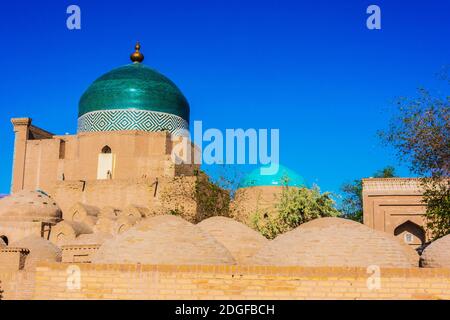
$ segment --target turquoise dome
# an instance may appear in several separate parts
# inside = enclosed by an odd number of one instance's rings
[[[239,185],[239,188],[243,188],[265,186],[285,186],[285,185],[297,187],[301,187],[305,186],[304,179],[299,175],[293,171],[279,164],[279,169],[277,173],[273,175],[262,175],[260,168],[258,168],[252,171],[243,178]]]
[[[164,130],[175,131],[179,129],[187,129],[189,121],[190,108],[188,102],[182,93],[171,80],[154,70],[140,63],[134,63],[114,69],[95,80],[82,96],[79,103],[79,131],[98,131],[131,130],[158,131]]]

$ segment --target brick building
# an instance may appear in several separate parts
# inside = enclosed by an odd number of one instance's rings
[[[205,218],[210,214],[196,197],[199,183],[208,183],[208,177],[200,173],[197,165],[175,163],[171,157],[183,130],[188,128],[190,107],[185,97],[171,80],[142,64],[143,57],[137,44],[131,64],[110,71],[96,80],[81,97],[79,104],[78,133],[74,135],[56,135],[34,125],[29,117],[12,119],[15,135],[12,195],[0,199],[0,299],[329,299],[450,299],[449,235],[428,247],[421,259],[413,248],[427,240],[423,227],[423,207],[417,181],[413,179],[367,179],[363,181],[364,224],[337,218],[317,219],[269,241],[244,224],[226,217]],[[242,181],[229,214],[246,223],[251,212],[260,211],[272,214],[286,176],[291,187],[304,187],[304,179],[282,166],[277,175],[263,177],[253,172]]]

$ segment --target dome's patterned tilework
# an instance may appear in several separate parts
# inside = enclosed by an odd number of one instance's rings
[[[367,267],[371,266],[408,268],[418,266],[419,258],[415,251],[389,234],[371,229],[359,223],[339,218],[321,218],[305,224],[293,230],[278,237],[249,260],[250,264],[260,265],[291,266],[330,266]]]
[[[177,86],[169,79],[160,73],[142,64],[137,63],[123,66],[112,70],[103,75],[93,82],[80,99],[79,106],[79,116],[95,111],[122,109],[124,108],[129,109],[161,112],[176,115],[184,119],[189,123],[189,118],[190,108],[187,100]]]
[[[447,235],[431,243],[424,251],[421,258],[422,264],[423,267],[436,268],[450,268],[450,235]]]
[[[237,263],[241,264],[251,257],[263,247],[270,242],[259,233],[245,225],[230,218],[222,217],[213,217],[202,221],[197,226],[209,234],[230,251]]]
[[[166,113],[142,110],[124,109],[112,110],[96,111],[85,114],[78,119],[78,132],[118,131],[125,130],[135,130],[153,132],[166,130],[173,134],[180,134],[182,130],[189,130],[189,125],[186,120],[178,116]]]
[[[93,263],[130,263],[153,264],[235,264],[235,261],[228,250],[211,236],[196,226],[178,217],[169,215],[162,215],[143,220],[139,224],[110,241],[105,242],[93,258]]]

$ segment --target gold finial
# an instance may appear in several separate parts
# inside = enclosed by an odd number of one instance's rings
[[[144,56],[140,51],[141,46],[140,45],[139,41],[138,41],[135,46],[135,52],[131,54],[130,58],[133,63],[140,63],[144,60]]]

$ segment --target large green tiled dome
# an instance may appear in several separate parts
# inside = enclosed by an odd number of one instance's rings
[[[181,129],[188,129],[190,107],[185,97],[173,82],[163,75],[152,69],[140,63],[135,62],[112,70],[94,81],[82,96],[79,103],[78,132],[96,131],[136,130],[149,131],[158,131],[167,130],[173,133]]]
[[[301,187],[305,186],[304,179],[299,175],[293,171],[279,164],[279,168],[278,172],[272,175],[265,175],[261,174],[261,168],[258,168],[252,171],[243,178],[239,185],[239,188],[257,187],[266,186],[283,186],[287,185],[293,187]]]

